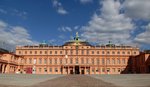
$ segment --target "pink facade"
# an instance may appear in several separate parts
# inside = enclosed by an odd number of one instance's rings
[[[19,72],[23,71],[24,58],[22,56],[18,56],[12,53],[6,52],[0,52],[0,73],[15,73],[19,71]]]
[[[28,73],[31,73],[30,69],[31,70],[32,68],[32,73],[39,74],[117,74],[133,72],[130,66],[131,66],[130,61],[131,57],[139,55],[139,48],[135,47],[127,46],[117,46],[113,44],[110,43],[106,45],[102,45],[96,46],[91,45],[87,42],[79,39],[78,35],[76,35],[75,39],[67,42],[64,45],[60,46],[49,46],[48,44],[44,43],[43,43],[38,46],[17,46],[16,49],[16,55],[23,56],[25,60],[24,66],[24,70]]]

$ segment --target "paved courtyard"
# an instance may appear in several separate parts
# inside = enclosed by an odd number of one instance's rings
[[[0,87],[150,87],[150,75],[148,74],[138,74],[140,75],[135,74],[119,75],[25,75],[17,74],[19,75],[13,74],[0,74]]]

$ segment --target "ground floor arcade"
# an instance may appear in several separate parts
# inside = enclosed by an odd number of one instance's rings
[[[124,71],[127,71],[127,68],[124,66],[106,66],[108,67],[104,66],[91,66],[85,65],[87,66],[77,65],[64,65],[58,66],[60,65],[56,66],[42,66],[38,65],[40,66],[26,66],[24,69],[24,70],[26,73],[35,74],[120,74]]]

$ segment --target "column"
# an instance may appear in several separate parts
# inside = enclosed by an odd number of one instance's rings
[[[9,72],[10,70],[10,65],[8,63],[7,66],[5,68],[5,73],[11,73]]]
[[[0,73],[2,73],[2,64],[0,62]]]
[[[94,67],[90,67],[89,72],[91,75],[92,73],[92,68]]]
[[[2,64],[2,73],[4,73],[4,66],[6,65]]]
[[[81,75],[82,73],[82,71],[81,73],[82,69],[83,68],[79,67],[80,73]]]
[[[64,74],[64,66],[62,66],[62,74]]]
[[[3,73],[6,73],[6,64],[3,64]]]
[[[86,74],[85,69],[86,71],[86,67],[83,67],[84,73],[85,74]]]
[[[73,74],[75,74],[75,67],[73,65]]]
[[[69,70],[69,65],[68,67],[67,74],[69,74],[70,68]]]

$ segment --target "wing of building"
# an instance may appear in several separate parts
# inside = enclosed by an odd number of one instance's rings
[[[139,48],[135,47],[127,46],[117,46],[113,44],[109,43],[105,45],[94,46],[87,42],[88,41],[80,40],[78,34],[78,32],[73,40],[68,41],[61,46],[49,46],[48,44],[44,43],[43,43],[38,46],[17,46],[16,49],[16,55],[23,56],[25,60],[24,67],[24,71],[27,73],[46,74],[116,74],[127,73],[131,73],[133,72],[131,67],[132,63],[130,60],[131,57],[139,55]]]
[[[0,73],[10,73],[23,72],[23,68],[24,60],[23,56],[19,55],[21,56],[19,56],[4,49],[0,48]]]

